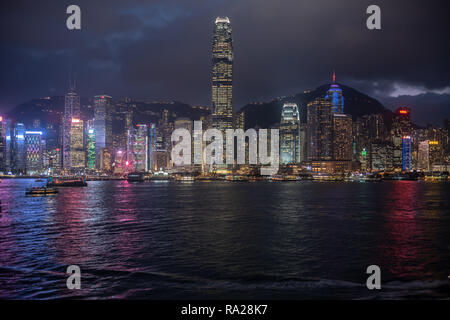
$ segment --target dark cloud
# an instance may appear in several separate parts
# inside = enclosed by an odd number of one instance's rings
[[[447,17],[450,7],[449,1],[402,0],[376,2],[382,9],[382,31],[370,31],[365,28],[367,6],[374,3],[364,0],[308,0],[228,0],[218,1],[204,0],[116,1],[76,1],[82,11],[82,31],[69,31],[65,28],[66,8],[72,1],[17,1],[0,4],[0,110],[5,110],[30,98],[64,93],[68,85],[68,75],[71,69],[77,74],[79,92],[85,97],[105,92],[115,97],[130,96],[143,99],[175,99],[194,104],[210,105],[210,54],[213,23],[216,16],[225,15],[231,18],[234,35],[235,59],[235,109],[248,102],[265,100],[278,96],[293,94],[329,81],[332,69],[336,69],[338,80],[386,102],[392,95],[417,94],[412,88],[420,88],[419,92],[444,92],[450,85],[450,63],[448,55],[450,45],[447,40],[450,23]],[[449,116],[449,111],[444,108],[442,117]]]

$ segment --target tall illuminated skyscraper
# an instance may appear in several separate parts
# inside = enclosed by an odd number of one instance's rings
[[[212,97],[213,119],[213,127],[222,130],[231,129],[233,124],[233,108],[232,104],[233,98],[233,51],[232,30],[229,17],[218,17],[215,22],[212,51]]]
[[[63,155],[62,159],[63,163],[63,168],[68,170],[71,166],[70,159],[70,132],[71,128],[72,118],[80,118],[80,99],[79,95],[75,91],[75,86],[72,82],[70,85],[69,92],[65,96],[65,101],[63,118],[62,139],[63,148],[62,149]]]
[[[402,107],[397,109],[393,119],[391,134],[393,146],[393,164],[394,168],[398,171],[404,170],[411,169],[410,148],[411,150],[411,136],[412,132],[411,125],[411,109],[404,107]]]
[[[330,87],[325,97],[326,99],[330,99],[332,106],[332,112],[335,113],[341,113],[341,115],[344,111],[344,99],[342,90],[339,85],[334,81],[336,81],[336,77],[334,71],[333,74],[333,82]]]
[[[107,153],[110,155],[112,150],[112,97],[104,95],[98,95],[94,97],[94,128],[95,136],[96,168],[101,170],[105,167],[109,167],[105,161],[107,157],[102,156],[104,152],[104,149],[109,149]],[[103,157],[105,160],[103,161]]]
[[[26,160],[25,164],[26,168],[26,173],[29,175],[34,174],[38,174],[42,171],[43,165],[43,160],[42,135],[42,131],[25,131],[25,136]]]
[[[23,123],[16,123],[13,131],[12,138],[12,164],[11,162],[12,169],[13,174],[24,174],[26,169],[26,156],[25,133],[25,127]]]
[[[333,144],[333,160],[352,160],[352,118],[350,115],[338,113],[333,113]]]
[[[300,122],[299,111],[296,103],[285,103],[282,110],[280,126],[280,164],[300,163]]]
[[[308,161],[317,160],[332,160],[333,151],[332,146],[332,105],[330,99],[320,97],[307,104],[307,121],[308,125],[307,129],[308,143]]]
[[[133,145],[133,152],[135,159],[135,168],[136,172],[148,172],[148,129],[147,125],[143,124],[138,124],[135,129]]]
[[[71,169],[85,169],[85,163],[84,140],[84,128],[82,120],[73,118],[71,127],[70,136],[70,151],[71,165]]]
[[[87,123],[87,147],[86,145],[87,153],[87,169],[90,170],[94,170],[95,168],[96,159],[95,148],[95,132],[93,122],[92,120],[88,120]]]

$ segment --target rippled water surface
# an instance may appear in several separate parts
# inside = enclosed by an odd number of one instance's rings
[[[90,182],[87,188],[61,188],[59,195],[44,197],[25,197],[25,188],[40,184],[32,180],[1,180],[0,187],[1,212],[0,219],[0,298],[25,298],[40,299],[69,297],[98,298],[180,299],[205,298],[287,299],[328,298],[350,299],[361,298],[449,298],[447,277],[450,273],[450,184],[417,182],[347,183],[292,182],[278,183],[263,182],[249,183],[209,182],[188,183],[158,182],[131,184],[125,181],[106,181]],[[380,265],[382,273],[382,290],[375,292],[366,289],[366,267],[373,264]],[[66,267],[73,264],[79,265],[82,272],[82,290],[67,290],[66,285]]]

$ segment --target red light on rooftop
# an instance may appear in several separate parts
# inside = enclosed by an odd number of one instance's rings
[[[59,152],[61,150],[58,148],[55,150]]]
[[[408,114],[408,111],[406,110],[399,110],[399,113],[402,114]]]
[[[104,99],[104,96],[101,96],[102,99]]]

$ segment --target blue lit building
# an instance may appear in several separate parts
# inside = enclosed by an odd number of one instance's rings
[[[411,137],[409,136],[403,136],[403,140],[402,155],[403,162],[402,167],[403,171],[408,171],[412,170],[412,165],[411,146]]]
[[[333,71],[333,82],[330,87],[330,88],[327,92],[325,98],[330,100],[332,105],[332,113],[336,113],[343,114],[344,112],[344,99],[342,90],[338,84],[334,81],[336,80],[335,74]]]
[[[12,160],[11,166],[11,170],[13,174],[25,174],[26,170],[26,155],[25,134],[26,131],[23,123],[17,123],[14,128],[12,137],[11,141],[12,145],[11,151],[12,150],[11,156]]]

